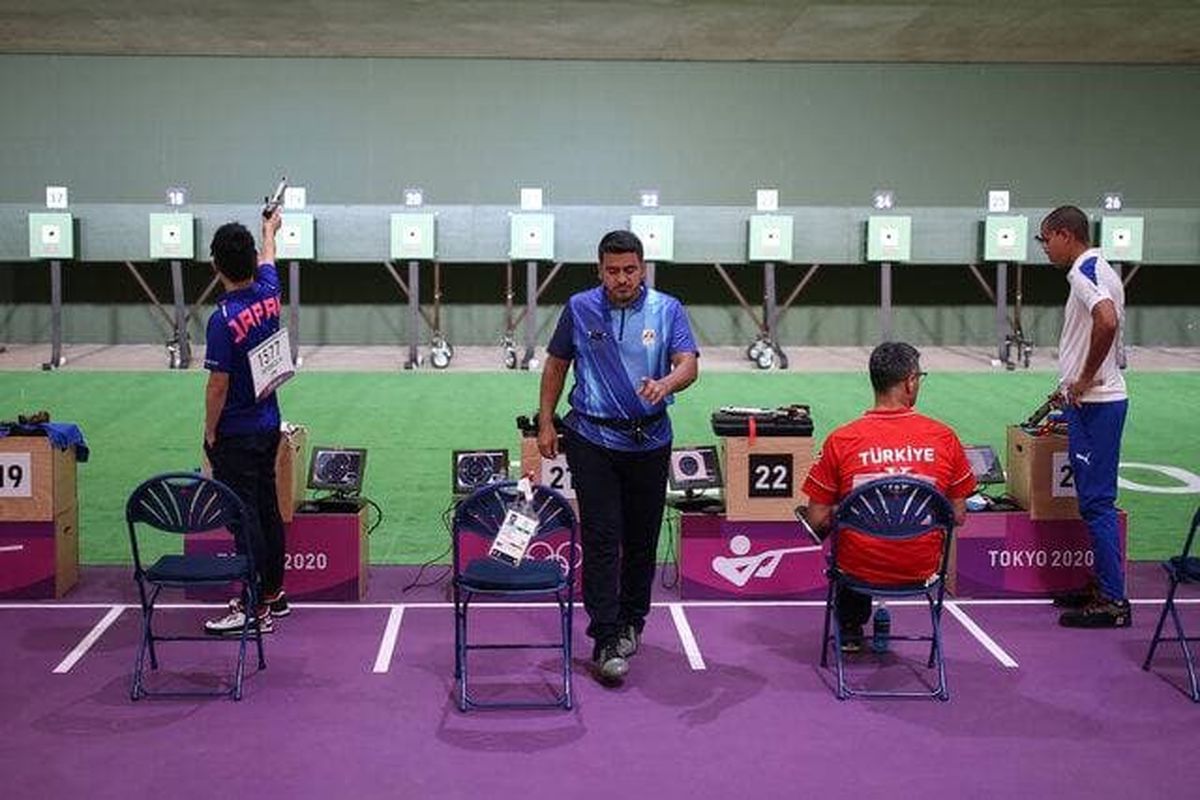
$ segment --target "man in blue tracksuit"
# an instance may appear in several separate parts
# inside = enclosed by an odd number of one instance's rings
[[[1128,405],[1125,382],[1118,363],[1119,332],[1124,316],[1124,292],[1121,278],[1104,258],[1099,248],[1092,248],[1088,217],[1077,207],[1063,205],[1045,217],[1037,237],[1052,264],[1066,270],[1070,289],[1059,346],[1060,386],[1068,429],[1068,446],[1080,512],[1087,525],[1093,543],[1097,590],[1058,603],[1073,606],[1060,615],[1060,624],[1070,627],[1105,628],[1130,626],[1131,614],[1125,591],[1123,566],[1119,549],[1118,514],[1115,506],[1120,443]]]
[[[630,231],[612,231],[603,237],[598,248],[600,286],[571,296],[550,342],[540,386],[538,447],[544,458],[557,456],[557,434],[552,420],[570,365],[574,365],[575,384],[569,395],[570,412],[565,417],[564,447],[579,505],[583,550],[583,596],[590,621],[588,633],[595,641],[592,662],[602,682],[618,682],[628,671],[628,658],[636,652],[650,602],[668,476],[672,430],[666,411],[674,395],[696,380],[698,351],[681,303],[676,298],[645,287],[642,242]]]

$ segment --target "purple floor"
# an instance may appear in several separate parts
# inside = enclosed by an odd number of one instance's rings
[[[374,570],[370,607],[299,605],[266,641],[268,670],[250,673],[242,700],[128,700],[129,679],[139,624],[138,609],[127,607],[66,673],[52,673],[115,604],[132,602],[128,570],[91,569],[68,601],[25,607],[0,603],[0,769],[6,798],[221,797],[237,792],[272,798],[474,797],[795,798],[821,794],[895,798],[933,792],[942,797],[1156,797],[1175,793],[1200,741],[1200,709],[1181,692],[1185,675],[1178,645],[1164,643],[1151,673],[1139,669],[1161,605],[1139,602],[1131,630],[1075,631],[1058,628],[1049,604],[962,603],[959,608],[1018,664],[1007,668],[950,612],[943,617],[952,701],[834,699],[830,672],[818,668],[821,608],[809,606],[689,604],[661,591],[629,678],[620,689],[602,689],[588,677],[582,610],[577,611],[574,711],[459,713],[452,702],[453,616],[437,588],[399,594],[412,572],[398,568]],[[471,658],[479,696],[514,698],[542,697],[555,680],[553,653],[473,654]],[[229,674],[236,646],[164,643],[152,687],[213,688]],[[556,617],[551,609],[480,608],[472,617],[478,637],[555,635]],[[912,644],[891,655],[855,657],[852,676],[874,688],[908,686],[927,675]],[[374,672],[389,614],[402,613],[398,639],[385,673]],[[1161,598],[1163,590],[1155,570],[1138,565],[1131,581],[1134,598]],[[160,611],[165,627],[190,631],[212,610],[188,608]],[[913,630],[924,620],[918,607],[894,607],[894,632]],[[689,661],[676,622],[681,615],[694,634],[697,651]],[[1200,635],[1200,609],[1193,591],[1184,619]]]

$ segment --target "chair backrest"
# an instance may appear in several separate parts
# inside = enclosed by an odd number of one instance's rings
[[[840,501],[835,512],[832,556],[836,564],[839,529],[846,528],[865,536],[894,541],[911,540],[939,530],[944,534],[942,565],[944,571],[954,522],[953,508],[945,496],[930,482],[911,477],[896,476],[876,479],[858,487]]]
[[[223,483],[194,472],[175,472],[157,475],[146,480],[133,490],[126,503],[126,517],[136,569],[141,570],[140,556],[135,528],[139,522],[162,532],[186,535],[224,528],[236,537],[242,534],[247,511],[240,498]],[[241,548],[249,554],[252,548]]]
[[[461,564],[460,540],[465,535],[471,535],[490,542],[498,533],[509,507],[515,503],[520,495],[516,481],[501,481],[480,488],[457,504],[453,515],[452,530],[454,567],[457,574]],[[538,516],[538,526],[533,539],[534,543],[543,542],[552,538],[565,538],[566,550],[561,546],[547,550],[543,555],[556,557],[569,582],[573,577],[577,559],[577,520],[572,506],[560,493],[546,486],[534,485],[533,490],[533,506]],[[532,546],[527,557],[536,558],[539,554]]]
[[[1200,507],[1198,507],[1192,519],[1191,526],[1179,558],[1182,561],[1188,559],[1191,555],[1192,550],[1197,530],[1200,526]]]

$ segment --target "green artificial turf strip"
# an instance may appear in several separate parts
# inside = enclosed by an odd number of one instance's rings
[[[449,542],[440,517],[450,501],[450,452],[455,449],[507,447],[516,461],[520,447],[514,417],[535,410],[539,376],[526,373],[398,372],[394,373],[301,373],[280,391],[285,419],[309,427],[309,444],[365,446],[369,451],[364,492],[381,505],[386,516],[371,540],[371,560],[376,563],[416,563],[438,556]],[[0,372],[0,419],[46,407],[55,419],[79,423],[88,439],[93,458],[79,469],[81,560],[85,563],[127,563],[130,557],[123,519],[124,498],[140,480],[158,472],[199,466],[204,374],[200,372],[62,373]],[[857,416],[872,401],[865,373],[709,373],[679,398],[672,412],[678,445],[714,442],[708,415],[721,405],[779,405],[801,401],[812,406],[818,441],[833,427]],[[966,443],[990,443],[1003,455],[1006,425],[1024,419],[1041,401],[1055,380],[1052,372],[932,373],[923,383],[919,410],[952,424]],[[1200,373],[1129,373],[1131,405],[1121,460],[1171,465],[1200,473],[1200,426],[1190,399],[1200,395]],[[1130,556],[1154,560],[1177,552],[1199,497],[1194,494],[1154,494],[1122,490],[1118,501],[1130,514]],[[1141,483],[1164,484],[1153,472],[1125,472]]]

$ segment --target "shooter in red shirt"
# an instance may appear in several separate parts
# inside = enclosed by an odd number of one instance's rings
[[[965,521],[965,499],[974,492],[976,483],[959,438],[949,426],[914,411],[924,371],[920,370],[919,351],[905,342],[885,342],[874,349],[868,362],[876,404],[861,417],[832,431],[823,443],[820,456],[809,473],[803,488],[811,501],[805,518],[816,532],[828,526],[837,502],[863,483],[900,474],[929,480],[951,501],[957,525]],[[939,570],[944,534],[937,530],[911,541],[884,541],[849,530],[842,530],[838,546],[838,566],[849,575],[868,582],[887,584],[924,582]],[[871,613],[871,597],[843,588],[838,598],[843,650],[861,650],[863,629]]]

